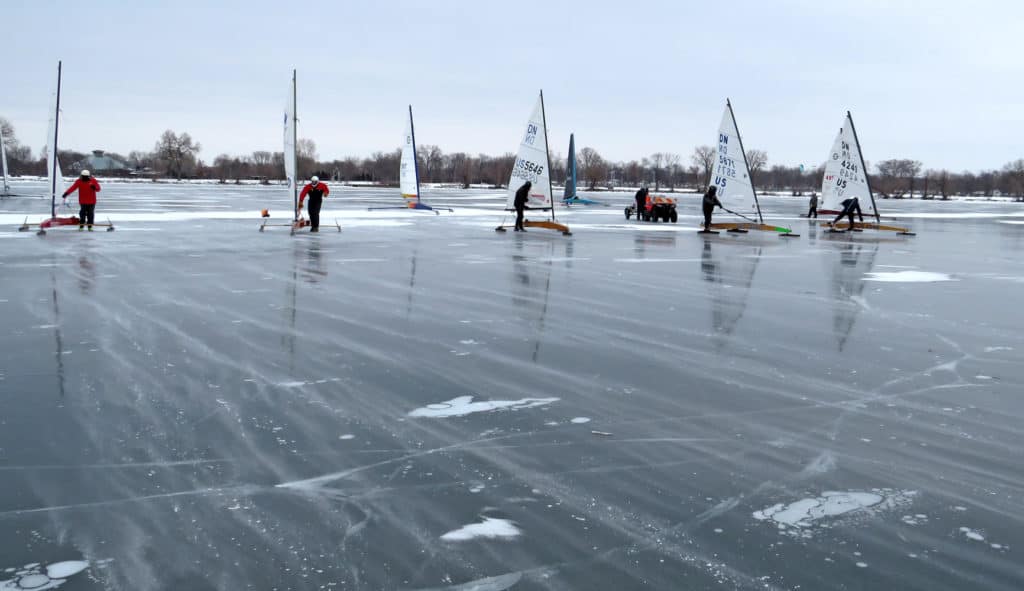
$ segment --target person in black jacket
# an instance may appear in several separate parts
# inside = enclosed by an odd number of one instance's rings
[[[809,211],[807,217],[810,218],[817,218],[818,197],[816,193],[813,191],[810,197]]]
[[[833,228],[835,229],[837,223],[844,217],[848,217],[850,225],[849,229],[853,230],[855,226],[854,217],[854,212],[858,215],[860,222],[864,221],[863,215],[859,204],[859,200],[857,197],[853,197],[842,201],[843,209],[832,223]]]
[[[635,195],[636,211],[636,221],[641,221],[643,213],[646,208],[646,198],[649,190],[645,187],[643,187],[637,191]]]
[[[704,218],[704,229],[701,231],[707,233],[711,232],[712,214],[715,206],[722,208],[721,202],[717,198],[717,186],[710,186],[704,196],[702,202],[702,207]]]
[[[532,183],[528,180],[516,191],[514,201],[514,206],[516,213],[515,231],[526,231],[523,226],[524,210],[529,197],[529,192],[532,187]]]

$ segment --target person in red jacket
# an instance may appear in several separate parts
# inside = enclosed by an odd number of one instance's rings
[[[308,210],[310,218],[310,232],[318,232],[319,222],[319,215],[323,200],[329,193],[329,189],[326,184],[319,182],[318,176],[312,176],[309,183],[306,184],[300,193],[298,207],[301,212],[304,200],[308,194],[309,202]]]
[[[71,193],[77,190],[80,207],[79,218],[79,230],[81,231],[88,223],[88,230],[93,232],[93,228],[95,213],[95,208],[97,200],[96,195],[101,189],[97,180],[91,176],[90,171],[86,170],[82,170],[79,178],[62,194],[62,199],[66,200],[67,196]]]

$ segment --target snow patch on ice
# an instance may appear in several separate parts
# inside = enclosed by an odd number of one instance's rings
[[[450,531],[442,535],[441,539],[447,541],[467,541],[479,538],[494,539],[511,539],[520,535],[521,531],[514,523],[507,519],[485,517],[482,522],[469,524],[455,530]]]
[[[438,588],[423,589],[419,591],[504,591],[509,589],[520,581],[523,573],[517,572],[474,580],[466,583]]]
[[[50,564],[44,567],[37,563],[30,563],[20,569],[14,568],[3,569],[5,573],[14,573],[15,578],[0,582],[0,591],[10,591],[27,589],[42,590],[56,589],[63,585],[69,578],[87,569],[91,564],[87,561],[63,561]]]
[[[816,527],[829,527],[831,521],[858,513],[869,513],[902,506],[909,504],[916,493],[915,491],[898,491],[887,489],[873,489],[869,491],[827,491],[816,497],[803,499],[787,504],[779,503],[754,512],[753,517],[760,521],[770,521],[785,533],[806,537],[810,535],[809,530]]]
[[[927,282],[936,282],[957,281],[948,274],[934,272],[920,271],[899,271],[897,272],[875,272],[867,273],[865,280],[869,281],[886,282],[908,282],[912,283]]]
[[[518,400],[497,400],[473,402],[473,396],[460,396],[444,402],[431,404],[411,411],[407,416],[416,417],[445,418],[506,409],[515,410],[547,405],[558,401],[560,398],[526,398]]]
[[[959,531],[964,534],[964,536],[971,540],[982,542],[985,542],[985,537],[980,533],[975,530],[965,527],[960,527]]]
[[[570,420],[570,422],[574,424],[583,424],[588,423],[592,420],[591,419],[587,417],[576,417]]]
[[[984,348],[984,352],[988,353],[992,352],[1001,351],[1011,351],[1015,349],[1013,347],[1003,346],[991,346]]]
[[[351,440],[355,438],[355,436],[351,434],[344,434],[339,436],[340,441],[341,440]]]

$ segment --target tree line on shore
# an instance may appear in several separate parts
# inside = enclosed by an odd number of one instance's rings
[[[221,154],[208,163],[198,157],[202,146],[188,134],[167,130],[160,136],[151,151],[133,151],[126,156],[107,152],[106,157],[124,163],[124,168],[101,172],[107,176],[184,179],[215,179],[226,184],[255,179],[266,183],[284,179],[283,152],[255,151],[245,156]],[[925,169],[921,162],[911,159],[889,159],[869,166],[871,186],[880,198],[904,198],[945,199],[956,195],[1011,196],[1024,202],[1024,159],[1017,159],[997,169],[974,172]],[[603,158],[595,148],[583,147],[577,154],[577,177],[581,189],[604,190],[619,186],[648,186],[657,191],[700,191],[709,184],[717,155],[711,146],[697,146],[686,160],[678,153],[658,152],[636,160],[615,162]],[[462,152],[444,153],[437,145],[419,145],[417,155],[421,182],[499,187],[507,184],[515,159],[513,152],[495,156]],[[397,186],[401,150],[375,152],[368,156],[320,161],[314,141],[300,138],[297,147],[300,178],[316,174],[322,178],[345,182],[360,181]],[[813,168],[775,164],[769,166],[767,151],[753,149],[746,151],[751,175],[758,189],[800,195],[820,190],[824,171],[824,163]],[[14,175],[46,175],[45,148],[37,155],[18,141],[12,124],[0,117],[10,171]],[[63,170],[73,173],[88,166],[88,154],[61,150],[59,154]],[[551,154],[551,179],[558,184],[566,177],[567,158],[561,153]]]

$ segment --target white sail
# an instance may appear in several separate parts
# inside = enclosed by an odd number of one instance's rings
[[[861,208],[865,216],[877,216],[863,165],[862,155],[854,133],[852,120],[848,112],[837,135],[825,167],[821,193],[822,197],[819,210],[827,212],[838,212],[842,210],[842,201],[852,197],[857,197]]]
[[[56,133],[59,114],[57,103],[57,91],[55,90],[51,98],[46,145],[47,177],[48,181],[46,189],[47,194],[53,192],[56,196],[60,196],[65,189],[63,181],[63,176],[57,154],[57,142]]]
[[[527,123],[525,132],[519,148],[508,185],[506,209],[514,209],[515,192],[527,181],[532,183],[527,204],[528,209],[551,209],[552,199],[545,132],[542,100],[539,96],[537,102]]]
[[[283,154],[285,173],[289,194],[294,198],[297,186],[297,164],[295,139],[296,135],[296,122],[295,118],[296,110],[296,81],[293,72],[293,81],[289,84],[284,115],[283,136]]]
[[[406,125],[402,149],[400,165],[400,189],[403,197],[409,199],[419,199],[419,192],[417,174],[417,168],[414,137],[413,136],[413,125],[411,108],[410,106],[409,117]]]
[[[4,144],[5,140],[3,136],[2,129],[0,129],[0,162],[2,162],[2,188],[3,194],[9,193],[10,188],[8,182],[8,166],[6,154],[6,149]]]
[[[760,221],[760,216],[752,182],[748,173],[749,168],[732,111],[728,103],[725,108],[719,128],[715,168],[713,173],[712,184],[717,187],[717,196],[725,208]]]

